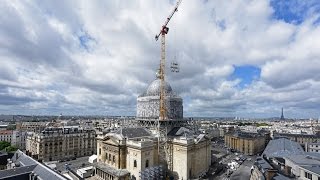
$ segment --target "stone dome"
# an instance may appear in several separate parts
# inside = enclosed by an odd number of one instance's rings
[[[154,80],[152,83],[151,83],[147,89],[146,93],[144,94],[147,96],[152,96],[159,95],[160,93],[160,86],[161,80],[159,79]],[[172,94],[172,89],[169,83],[167,82],[165,82],[165,90],[166,94]]]
[[[152,82],[148,87],[144,93],[137,97],[137,113],[136,117],[138,118],[145,119],[159,119],[160,101],[160,97],[161,81],[157,76],[157,79]],[[165,104],[167,111],[167,119],[182,119],[183,117],[183,102],[182,98],[175,93],[168,82],[165,82],[165,92],[166,104]]]

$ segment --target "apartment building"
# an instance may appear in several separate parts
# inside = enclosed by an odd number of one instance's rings
[[[40,131],[44,130],[48,123],[49,122],[17,122],[16,124],[16,128],[17,130],[26,131],[30,131],[34,132],[36,131]]]
[[[27,154],[40,161],[57,161],[62,160],[73,159],[77,157],[88,156],[94,154],[96,151],[96,142],[95,138],[96,134],[94,130],[90,128],[85,128],[77,126],[65,126],[63,127],[49,127],[45,128],[42,132],[29,132],[27,136],[26,145]]]
[[[25,148],[26,132],[13,130],[1,130],[0,133],[0,141],[5,141],[11,143],[11,145],[16,147],[22,150],[26,149]]]
[[[320,143],[305,143],[305,151],[307,152],[311,152],[320,153]]]

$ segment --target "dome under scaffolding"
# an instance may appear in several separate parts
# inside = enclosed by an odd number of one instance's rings
[[[160,93],[161,81],[157,75],[157,79],[152,82],[148,87],[146,91],[138,97],[137,102],[137,118],[144,119],[159,119],[160,99]],[[167,112],[167,119],[182,119],[183,117],[183,107],[182,102],[183,102],[182,98],[175,93],[168,82],[165,82],[165,93],[166,101],[165,101]]]

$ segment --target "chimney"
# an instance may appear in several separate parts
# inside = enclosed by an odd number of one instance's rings
[[[277,171],[278,170],[270,169],[266,171],[266,180],[272,180],[273,177]]]

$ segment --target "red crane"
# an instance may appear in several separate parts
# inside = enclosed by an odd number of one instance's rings
[[[174,9],[169,16],[168,16],[166,21],[162,26],[159,33],[155,37],[156,42],[161,34],[161,51],[160,68],[159,72],[160,82],[160,114],[159,119],[162,120],[166,120],[167,118],[167,111],[165,103],[165,60],[165,55],[166,57],[165,50],[165,35],[168,33],[169,29],[167,26],[169,22],[175,13],[176,12],[178,11],[178,7],[180,4],[182,0],[178,0]]]

